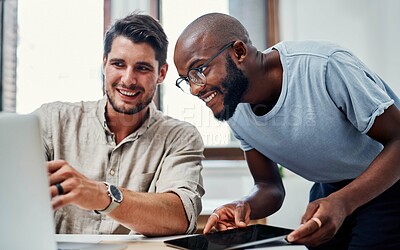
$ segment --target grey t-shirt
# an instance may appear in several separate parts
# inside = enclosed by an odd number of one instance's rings
[[[335,182],[346,179],[351,179],[360,175],[384,147],[366,135],[373,124],[376,117],[382,114],[390,105],[395,104],[399,109],[400,105],[399,99],[387,85],[381,79],[350,52],[334,44],[324,42],[304,41],[302,42],[282,42],[270,48],[278,50],[283,67],[283,76],[282,89],[279,99],[271,111],[262,116],[256,116],[251,109],[250,104],[245,103],[239,104],[234,115],[228,122],[234,134],[241,142],[242,149],[246,151],[254,148],[275,162],[280,164],[310,181],[319,182]]]

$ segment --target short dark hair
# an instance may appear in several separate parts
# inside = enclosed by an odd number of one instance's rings
[[[168,41],[167,37],[162,27],[158,21],[148,15],[142,14],[132,13],[124,18],[116,21],[108,30],[105,34],[104,43],[104,55],[107,59],[110,51],[111,51],[112,43],[115,37],[119,36],[123,36],[125,37],[134,43],[146,43],[150,45],[154,50],[156,55],[156,59],[159,63],[159,67],[166,64]]]

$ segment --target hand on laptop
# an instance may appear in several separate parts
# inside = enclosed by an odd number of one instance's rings
[[[204,228],[203,234],[209,233],[214,228],[219,231],[242,227],[246,227],[250,220],[250,214],[251,210],[250,206],[247,202],[241,201],[236,201],[231,203],[226,204],[216,209],[210,216]]]
[[[73,204],[83,209],[92,210],[101,210],[108,206],[110,202],[110,199],[107,194],[107,190],[103,182],[99,182],[91,180],[77,171],[65,161],[61,160],[57,160],[53,161],[47,162],[50,184],[50,191],[52,199],[52,205],[54,210],[58,209],[69,204]]]

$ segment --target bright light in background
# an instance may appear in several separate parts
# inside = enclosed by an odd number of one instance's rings
[[[175,86],[175,82],[178,76],[177,71],[173,62],[174,47],[177,39],[187,25],[201,15],[212,12],[218,12],[228,14],[229,10],[228,0],[207,0],[197,1],[177,0],[169,1],[162,1],[161,18],[161,22],[165,31],[168,36],[169,42],[168,58],[169,70],[166,78],[162,87],[162,97],[163,111],[168,115],[193,124],[198,128],[202,136],[206,146],[225,146],[232,145],[234,142],[228,126],[226,122],[220,122],[215,119],[210,109],[199,99],[191,95],[185,94]]]
[[[18,60],[17,73],[17,113],[30,113],[44,103],[54,101],[65,101],[74,102],[84,100],[96,100],[102,97],[101,67],[102,63],[103,27],[103,1],[95,0],[34,0],[18,0],[18,29],[19,33],[17,55]]]

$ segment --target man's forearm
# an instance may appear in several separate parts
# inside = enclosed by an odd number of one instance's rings
[[[285,192],[283,188],[281,189],[274,185],[269,185],[265,183],[257,183],[253,188],[248,196],[244,200],[250,204],[251,210],[251,216],[250,214],[251,219],[255,219],[264,218],[274,213],[279,210],[282,205],[285,196]]]
[[[179,196],[173,193],[164,193],[160,194],[150,193],[144,193],[134,192],[126,189],[122,189],[124,199],[119,207],[109,214],[110,217],[116,220],[128,228],[138,233],[149,236],[154,236],[178,234],[182,234],[186,232],[189,224],[185,211]]]

